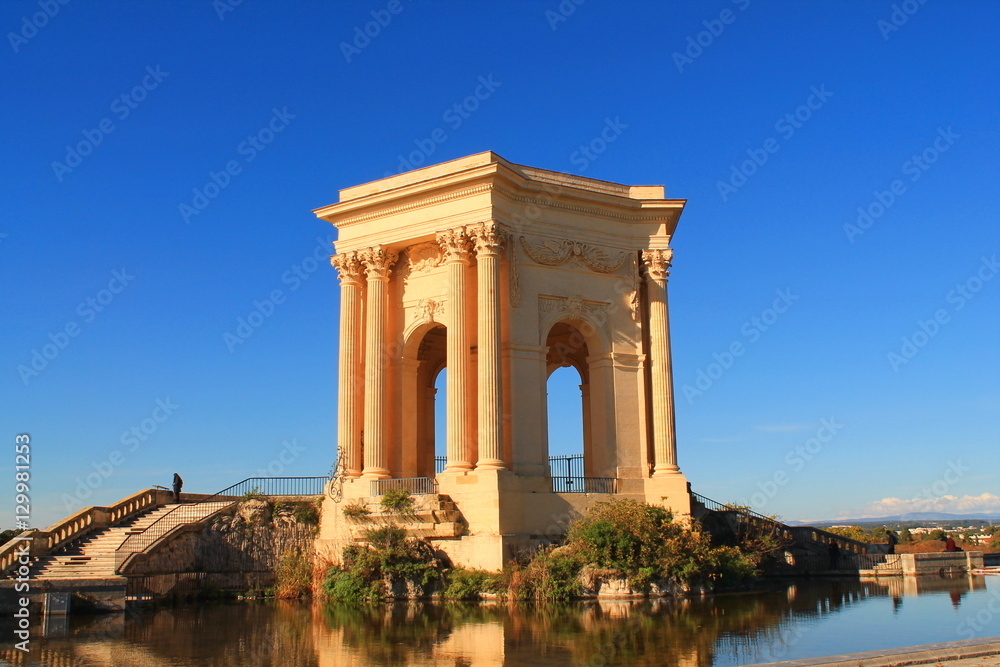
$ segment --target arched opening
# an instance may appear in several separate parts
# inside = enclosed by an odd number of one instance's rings
[[[591,446],[589,392],[590,374],[588,360],[590,353],[586,339],[576,327],[567,322],[558,322],[550,330],[546,340],[547,352],[546,408],[547,446],[550,473],[553,478],[566,479],[568,484],[580,484],[579,477],[594,477],[594,458]]]
[[[446,355],[446,328],[441,324],[430,323],[413,333],[404,353],[403,378],[403,407],[400,417],[402,421],[403,475],[407,477],[433,477],[436,473],[436,457],[444,448],[444,437],[441,430],[445,423],[443,412],[446,401],[444,386]]]
[[[555,477],[583,477],[584,448],[583,443],[583,404],[582,383],[580,373],[573,367],[557,367],[550,374],[547,382],[548,432],[550,474]]]
[[[442,367],[433,383],[435,400],[434,407],[434,436],[433,447],[435,459],[435,474],[442,472],[446,466],[447,458],[447,368]]]

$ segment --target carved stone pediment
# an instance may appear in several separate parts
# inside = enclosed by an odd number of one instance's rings
[[[624,265],[629,253],[621,251],[613,255],[595,246],[578,241],[567,239],[552,239],[544,240],[533,243],[521,235],[520,242],[527,256],[535,263],[547,266],[556,266],[566,264],[579,264],[595,272],[608,274],[616,272]]]

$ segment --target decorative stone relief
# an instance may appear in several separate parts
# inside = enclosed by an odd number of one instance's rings
[[[629,298],[629,305],[633,322],[639,322],[641,301],[640,296],[640,287],[639,270],[638,265],[639,261],[637,256],[633,256],[629,263],[628,270],[628,279],[631,290],[631,294]]]
[[[359,256],[365,267],[368,279],[383,278],[387,278],[392,267],[398,258],[398,253],[382,246],[375,246],[359,251]]]
[[[519,270],[519,262],[517,249],[514,244],[510,244],[508,249],[509,259],[509,273],[510,301],[511,307],[515,308],[519,307],[521,299],[521,290]]]
[[[530,259],[536,263],[548,266],[555,266],[571,263],[582,265],[595,272],[608,274],[616,272],[623,266],[628,255],[625,251],[620,251],[616,257],[612,257],[606,252],[594,246],[578,241],[568,239],[554,240],[544,240],[534,244],[530,243],[525,237],[521,235],[520,240],[523,248]]]
[[[415,323],[423,323],[435,321],[440,321],[444,313],[445,304],[443,300],[439,300],[424,298],[419,301],[417,305],[413,310],[413,319]]]
[[[468,233],[464,227],[451,229],[440,232],[435,236],[441,253],[443,262],[458,261],[468,261],[470,253],[470,241]]]
[[[661,280],[665,281],[669,276],[673,252],[672,248],[663,249],[643,250],[642,256],[644,267],[648,276],[655,280]]]
[[[349,252],[331,256],[331,265],[337,270],[341,282],[359,282],[363,279],[364,267],[361,260],[356,252]]]
[[[550,325],[553,316],[558,315],[573,319],[588,319],[593,323],[606,330],[610,315],[609,310],[610,304],[602,302],[584,300],[581,295],[577,294],[566,297],[556,297],[539,295],[538,300],[540,333]]]
[[[505,228],[495,221],[487,221],[466,228],[475,245],[477,255],[488,254],[498,254],[502,249],[508,235]]]
[[[413,245],[407,248],[406,255],[408,262],[407,276],[423,272],[428,271],[439,266],[443,263],[443,258],[440,247],[436,243],[426,242]]]

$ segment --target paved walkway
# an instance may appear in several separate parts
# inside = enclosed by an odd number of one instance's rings
[[[946,665],[950,667],[1000,667],[1000,636],[994,637],[916,646],[888,651],[876,651],[829,656],[818,658],[772,663],[767,663],[768,667],[900,667],[908,665]],[[749,667],[763,667],[762,664]]]

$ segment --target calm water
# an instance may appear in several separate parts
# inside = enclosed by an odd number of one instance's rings
[[[500,605],[399,604],[368,610],[317,607],[282,603],[232,603],[174,608],[138,616],[71,617],[66,625],[33,628],[32,652],[25,657],[9,643],[0,644],[0,663],[51,667],[144,666],[300,665],[332,667],[405,666],[588,666],[739,665],[1000,635],[1000,581],[1000,577],[930,578],[873,582],[813,581],[777,586],[768,591],[683,600],[579,603],[550,608],[512,608]],[[11,638],[11,627],[3,625],[3,640]]]

